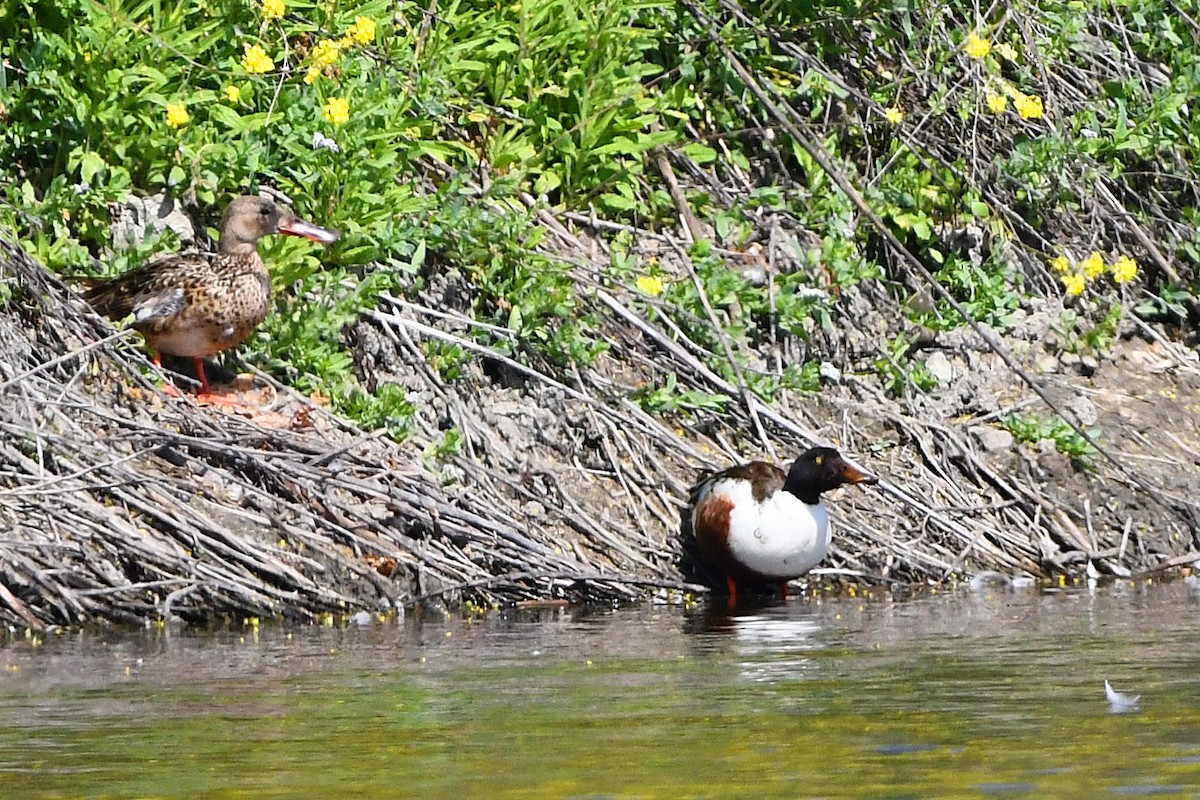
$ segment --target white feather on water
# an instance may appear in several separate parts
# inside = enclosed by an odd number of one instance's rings
[[[1109,681],[1105,680],[1104,684],[1106,697],[1109,703],[1110,709],[1110,713],[1123,713],[1138,710],[1140,695],[1131,695],[1119,692],[1113,689]]]

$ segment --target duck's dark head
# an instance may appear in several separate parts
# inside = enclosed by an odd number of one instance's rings
[[[236,199],[227,207],[220,224],[219,251],[224,253],[249,254],[254,252],[258,241],[261,237],[277,233],[299,236],[324,244],[335,242],[340,236],[338,231],[325,228],[306,221],[267,198],[258,196],[244,196]]]
[[[878,478],[870,474],[840,454],[836,449],[827,447],[814,447],[797,458],[791,467],[783,488],[808,504],[815,504],[819,499],[820,494],[847,483],[854,484],[860,483],[873,484],[878,483]]]

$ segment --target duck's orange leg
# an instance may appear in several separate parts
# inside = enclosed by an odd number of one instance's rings
[[[779,583],[782,596],[782,599],[786,600],[788,597],[788,583],[786,580]]]
[[[206,376],[204,369],[204,362],[202,358],[196,357],[194,360],[194,368],[200,383],[200,388],[199,395],[203,397],[211,395],[211,388]]]
[[[726,580],[729,597],[729,606],[732,607],[736,605],[737,597],[737,584],[734,578],[727,576]]]
[[[242,404],[234,400],[218,395],[213,394],[204,369],[204,362],[202,358],[194,358],[193,362],[200,388],[197,399],[201,401],[238,407]],[[183,396],[178,388],[172,383],[168,381],[164,386],[164,392],[169,396],[177,398]],[[151,361],[157,367],[162,369],[161,354],[156,350],[151,350]]]
[[[194,361],[194,368],[200,383],[200,390],[197,396],[197,401],[228,407],[232,409],[242,410],[248,407],[242,400],[212,393],[210,384],[206,376],[204,368],[204,359],[196,357]]]

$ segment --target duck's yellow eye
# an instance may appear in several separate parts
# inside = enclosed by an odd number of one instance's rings
[[[823,456],[816,456],[814,460],[816,465],[821,465],[823,462]]]

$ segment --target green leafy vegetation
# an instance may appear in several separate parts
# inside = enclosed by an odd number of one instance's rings
[[[1110,349],[1115,339],[1118,326],[1122,316],[1122,307],[1114,304],[1102,318],[1093,323],[1091,317],[1083,316],[1075,312],[1064,312],[1059,321],[1059,330],[1063,335],[1062,349],[1067,352],[1080,354],[1084,353],[1102,355]]]
[[[696,390],[679,389],[676,373],[670,373],[662,387],[642,389],[637,395],[642,407],[648,410],[661,413],[674,413],[682,410],[695,411],[701,410],[716,411],[723,411],[731,400],[728,396],[703,392]]]
[[[1024,2],[987,11],[927,4],[736,4],[618,0],[501,4],[458,0],[435,9],[371,0],[340,5],[294,0],[228,0],[171,6],[147,0],[8,1],[0,5],[0,219],[38,259],[65,273],[117,273],[177,245],[169,233],[114,250],[111,211],[132,194],[168,193],[214,218],[231,197],[267,186],[295,199],[298,212],[345,235],[328,250],[293,241],[263,243],[276,283],[278,307],[242,352],[305,392],[319,393],[363,424],[403,431],[410,408],[393,387],[369,393],[359,385],[343,334],[386,294],[416,298],[441,292],[449,274],[462,282],[453,310],[479,323],[464,334],[500,354],[569,380],[570,370],[594,364],[612,348],[595,288],[618,290],[633,308],[658,314],[715,375],[766,400],[819,388],[817,367],[840,332],[860,324],[859,288],[896,305],[868,352],[840,353],[839,369],[870,375],[894,397],[934,387],[927,368],[909,355],[913,324],[943,332],[968,321],[924,282],[883,240],[830,173],[842,175],[971,317],[1003,332],[1031,295],[1070,305],[1062,328],[1083,331],[1067,347],[1100,352],[1109,347],[1126,312],[1187,323],[1197,296],[1200,123],[1188,109],[1200,86],[1192,21],[1200,17],[1197,0],[1111,5]],[[593,274],[560,253],[535,214],[543,209],[590,214],[625,228],[609,237],[607,273]],[[642,406],[657,413],[721,411],[730,398],[694,387],[665,367],[634,391]],[[684,211],[695,216],[701,235],[689,247],[648,253],[630,230],[676,233]],[[456,344],[421,342],[424,355],[444,381],[460,380],[471,354]]]
[[[882,347],[880,353],[874,364],[875,369],[883,378],[884,387],[891,395],[904,395],[907,391],[928,392],[937,387],[937,381],[922,359],[911,358],[911,342],[907,336],[897,336]]]
[[[1078,465],[1089,469],[1096,454],[1095,449],[1067,423],[1060,418],[1048,418],[1031,414],[1009,415],[1002,421],[1005,428],[1019,441],[1034,444],[1044,440],[1051,440],[1059,452],[1067,456]]]

